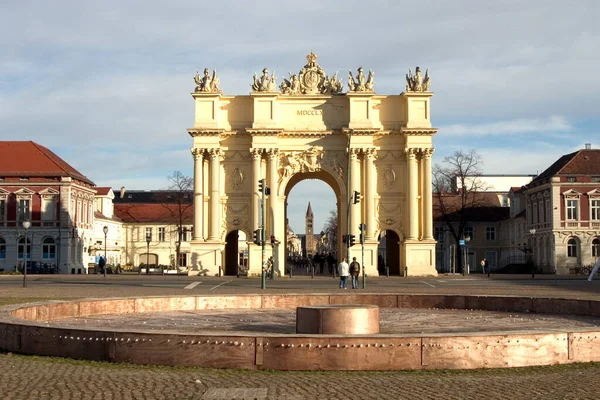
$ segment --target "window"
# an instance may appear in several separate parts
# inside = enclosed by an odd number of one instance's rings
[[[600,176],[592,176],[591,178],[591,182],[600,182]]]
[[[56,259],[56,247],[55,240],[51,238],[47,238],[43,240],[42,247],[42,258],[45,260],[52,260]]]
[[[473,232],[473,227],[469,226],[468,226],[464,228],[463,233],[463,237],[466,238],[467,236],[471,238],[471,241],[474,237]]]
[[[159,227],[158,230],[158,241],[163,242],[166,240],[166,228],[164,227]]]
[[[6,257],[6,242],[4,238],[0,237],[0,259],[5,259]]]
[[[179,240],[180,242],[184,242],[187,241],[187,232],[188,232],[187,228],[183,227],[180,228]]]
[[[24,258],[25,244],[25,238],[20,238],[18,244],[18,259],[22,259]],[[30,260],[31,258],[31,242],[28,237],[26,250],[27,252],[27,259]]]
[[[152,227],[146,227],[145,230],[145,238],[143,239],[147,240],[149,238],[151,241],[152,239],[152,231],[153,231]]]
[[[44,226],[52,226],[52,222],[56,221],[56,201],[54,197],[46,197],[42,199],[41,217]]]
[[[4,199],[0,199],[0,226],[4,225],[4,223],[6,220],[6,200]]]
[[[574,239],[572,238],[568,240],[567,247],[567,256],[570,257],[577,257],[577,241]]]
[[[178,262],[179,266],[187,266],[187,253],[180,253]]]
[[[491,241],[496,240],[496,228],[494,227],[486,227],[486,240]]]
[[[19,221],[23,221],[31,219],[30,218],[30,206],[31,200],[29,199],[19,199],[18,206],[18,217]]]
[[[590,212],[591,220],[595,220],[596,221],[600,220],[600,199],[592,199],[590,202]]]
[[[599,238],[595,238],[592,242],[592,257],[600,258],[600,240]],[[1,253],[0,254],[0,259],[1,257]]]
[[[442,227],[435,227],[434,230],[434,239],[438,241],[439,242],[443,242],[444,238],[444,233],[445,229]]]
[[[575,182],[577,181],[576,177],[572,176],[568,177],[567,177],[566,181],[569,182]]]
[[[578,220],[578,202],[580,201],[573,199],[567,199],[567,220]]]

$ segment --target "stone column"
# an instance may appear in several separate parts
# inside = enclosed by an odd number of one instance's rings
[[[277,232],[276,225],[278,221],[277,210],[277,188],[278,178],[277,165],[278,149],[268,149],[268,187],[270,188],[269,205],[269,213],[268,215],[270,219],[268,226],[270,226],[270,234],[277,236]],[[266,240],[270,240],[268,236]],[[278,238],[276,239],[280,240],[283,238]]]
[[[376,171],[373,164],[375,153],[375,148],[369,148],[364,151],[364,155],[365,187],[365,192],[364,199],[365,203],[366,229],[366,239],[373,239],[375,230],[374,195],[375,190],[374,190],[377,180]]]
[[[350,173],[351,179],[350,190],[350,205],[351,209],[350,218],[350,231],[349,233],[354,235],[357,243],[359,239],[359,233],[358,226],[361,222],[361,203],[357,204],[353,204],[354,191],[361,192],[360,183],[360,166],[358,158],[358,154],[362,150],[357,148],[352,148],[350,151]]]
[[[210,223],[209,240],[214,241],[219,240],[220,236],[220,178],[220,148],[209,149],[210,167]]]
[[[203,169],[204,159],[203,157],[204,149],[196,148],[192,148],[191,150],[194,160],[194,179],[193,183],[194,197],[194,215],[193,238],[194,241],[204,240],[203,231]]]
[[[259,211],[260,207],[260,198],[258,190],[258,182],[262,177],[260,176],[261,172],[261,161],[262,149],[251,149],[252,161],[252,173],[253,181],[252,188],[253,186],[252,195],[252,221],[253,231],[259,229],[260,223],[260,215]]]
[[[418,240],[418,224],[419,220],[417,194],[418,196],[418,169],[416,157],[418,149],[412,148],[406,148],[405,151],[407,159],[408,175],[409,181],[407,198],[409,227],[407,240]]]
[[[422,171],[423,177],[423,186],[421,195],[423,207],[423,240],[433,240],[433,221],[432,198],[432,173],[431,160],[434,149],[432,148],[424,148],[421,153],[423,165]]]

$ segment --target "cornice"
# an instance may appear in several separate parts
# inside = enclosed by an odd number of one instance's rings
[[[438,128],[400,128],[400,133],[418,136],[432,136],[436,134],[438,130]]]
[[[359,129],[353,128],[344,128],[343,127],[342,132],[346,134],[352,133],[354,135],[371,135],[382,132],[380,128],[357,128]]]
[[[187,130],[190,136],[195,137],[220,136],[219,135],[224,132],[224,129],[205,129],[189,128]]]
[[[283,132],[283,129],[279,128],[267,128],[259,129],[249,128],[251,129],[246,129],[246,132],[254,136],[267,136],[278,135],[278,134]]]

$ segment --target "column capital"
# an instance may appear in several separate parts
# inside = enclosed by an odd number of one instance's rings
[[[264,149],[262,148],[251,148],[250,151],[251,155],[253,159],[259,159],[261,158],[264,151]]]
[[[420,157],[424,159],[431,159],[432,156],[434,152],[434,148],[421,148],[420,151]]]
[[[279,153],[279,150],[277,149],[272,148],[270,149],[265,150],[268,157],[272,159],[277,157]]]
[[[197,160],[201,159],[204,154],[205,149],[201,148],[191,148],[190,150],[192,155],[195,160]]]
[[[349,150],[350,156],[352,159],[356,159],[361,152],[363,150],[360,148],[350,148]]]
[[[405,152],[406,157],[409,159],[416,159],[417,156],[420,150],[419,148],[405,148],[404,152]]]
[[[206,150],[208,153],[210,158],[212,159],[219,158],[221,155],[221,149],[219,148],[214,148]]]
[[[376,153],[377,153],[375,148],[366,148],[364,149],[363,150],[363,157],[366,159],[373,159],[376,157]]]

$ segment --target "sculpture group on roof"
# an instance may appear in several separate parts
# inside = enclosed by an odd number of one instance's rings
[[[410,68],[409,67],[409,72],[406,76],[407,85],[406,86],[406,91],[408,92],[412,91],[413,92],[425,92],[429,91],[430,85],[430,78],[427,69],[424,77],[422,77],[420,68],[417,65],[414,77]]]
[[[219,93],[222,91],[219,87],[220,80],[214,69],[213,72],[212,77],[209,72],[209,68],[205,68],[202,78],[198,71],[194,78],[196,85],[195,92],[215,93]]]
[[[342,80],[338,78],[338,71],[331,77],[325,74],[323,68],[316,63],[317,55],[311,51],[306,57],[308,63],[296,74],[289,73],[289,79],[284,78],[279,87],[279,92],[285,95],[322,94],[333,95],[342,94],[343,90]],[[366,78],[363,68],[358,67],[356,79],[350,70],[348,74],[348,92],[374,92],[374,72],[370,70]],[[205,68],[203,77],[197,72],[194,78],[196,84],[195,93],[221,93],[219,86],[220,81],[214,69],[211,77],[208,68]],[[406,76],[406,92],[425,92],[429,91],[431,81],[427,69],[424,78],[421,74],[421,69],[417,66],[413,76],[411,68]],[[258,77],[255,72],[251,86],[253,92],[277,92],[276,77],[274,71],[270,76],[268,69],[264,67],[262,76]]]

